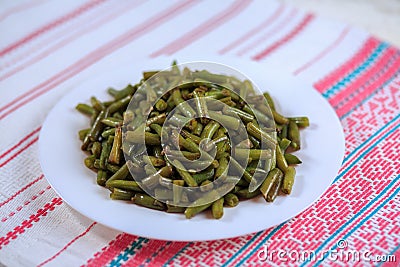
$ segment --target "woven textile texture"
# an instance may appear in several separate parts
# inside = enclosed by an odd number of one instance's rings
[[[151,0],[117,1],[108,0],[76,1],[23,0],[0,2],[0,263],[6,266],[315,266],[398,266],[400,259],[400,157],[400,50],[362,31],[339,22],[327,20],[301,11],[274,1],[248,0],[222,1],[167,1]],[[264,66],[282,67],[297,77],[310,83],[332,106],[340,119],[345,133],[346,149],[342,166],[332,185],[313,205],[297,216],[275,227],[253,234],[230,239],[205,242],[173,242],[152,240],[115,231],[92,221],[67,206],[46,181],[38,161],[38,138],[44,119],[56,102],[78,84],[100,72],[137,59],[173,55],[179,52],[206,55],[223,55],[257,61]],[[368,252],[372,255],[395,255],[398,262],[338,261],[323,252],[338,249],[344,242],[349,250]],[[263,261],[259,256],[266,245],[271,250],[310,251],[322,257],[301,261],[293,261],[277,257]]]

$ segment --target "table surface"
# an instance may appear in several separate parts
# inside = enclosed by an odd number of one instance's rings
[[[372,265],[398,266],[400,258],[400,163],[398,158],[400,134],[400,50],[360,28],[298,9],[278,1],[196,1],[170,1],[148,0],[127,1],[97,0],[75,1],[23,0],[0,2],[0,212],[0,265],[13,266],[281,266],[368,266]],[[343,127],[346,145],[342,166],[333,183],[319,199],[305,211],[284,223],[260,232],[234,238],[207,242],[172,242],[148,239],[110,229],[83,216],[67,206],[46,181],[38,160],[38,136],[47,114],[59,99],[79,84],[99,73],[139,59],[151,60],[151,58],[179,53],[201,55],[205,58],[221,55],[257,61],[265,68],[283,69],[299,79],[312,85],[334,109]],[[285,251],[287,256],[263,258],[266,249],[271,252]],[[295,256],[304,251],[315,253],[318,258],[302,259]],[[345,260],[344,252],[356,253],[361,259]]]

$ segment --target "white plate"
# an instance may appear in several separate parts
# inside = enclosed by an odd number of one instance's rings
[[[262,199],[244,201],[234,208],[225,208],[223,219],[215,220],[205,213],[188,220],[181,214],[170,214],[141,207],[121,201],[109,200],[109,191],[96,184],[96,174],[86,168],[83,163],[85,156],[81,149],[77,134],[79,130],[88,127],[88,119],[73,108],[80,102],[88,102],[90,97],[94,95],[103,100],[111,99],[106,93],[107,87],[121,88],[130,82],[135,83],[140,79],[143,70],[147,70],[167,68],[171,62],[171,58],[148,59],[141,62],[137,61],[118,70],[107,72],[77,87],[60,101],[49,114],[41,130],[39,144],[41,165],[46,178],[59,195],[75,210],[104,225],[132,234],[155,239],[182,241],[209,240],[234,237],[266,229],[290,219],[304,210],[319,198],[332,182],[340,168],[344,153],[344,138],[341,125],[331,106],[310,85],[292,77],[282,70],[274,69],[266,69],[262,64],[228,58],[203,58],[203,59],[225,64],[241,71],[248,76],[263,90],[268,90],[276,101],[278,110],[283,114],[289,116],[304,115],[309,117],[311,126],[301,131],[302,150],[296,153],[304,163],[296,168],[297,174],[292,194],[288,196],[279,196],[272,204],[268,204]],[[181,64],[194,58],[175,57]]]

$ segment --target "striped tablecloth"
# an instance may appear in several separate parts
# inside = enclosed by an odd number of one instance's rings
[[[371,36],[367,33],[339,22],[327,20],[272,1],[175,1],[148,0],[124,1],[101,0],[81,1],[20,0],[0,2],[0,264],[8,266],[120,266],[160,266],[164,265],[185,266],[312,266],[321,264],[327,266],[367,266],[371,265],[398,266],[400,258],[400,211],[399,110],[400,100],[400,50]],[[139,58],[172,55],[178,52],[193,53],[199,55],[227,55],[260,62],[266,66],[279,66],[312,84],[335,109],[345,131],[346,149],[343,164],[334,182],[320,199],[304,212],[282,224],[258,233],[230,239],[206,242],[172,242],[152,240],[115,231],[90,220],[68,207],[46,182],[38,161],[38,136],[47,113],[61,97],[78,84],[99,72]],[[361,261],[341,259],[334,251],[358,251],[362,256]],[[303,251],[317,254],[317,258],[303,260],[295,256]],[[397,263],[372,262],[385,255],[387,262],[397,257]],[[270,257],[265,260],[266,248]]]

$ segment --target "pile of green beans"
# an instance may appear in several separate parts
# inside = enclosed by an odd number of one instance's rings
[[[141,108],[150,110],[150,116],[146,118],[141,114],[132,112],[127,107],[138,88],[159,71],[144,72],[142,80],[134,85],[128,85],[120,91],[109,87],[108,92],[112,97],[112,101],[101,101],[93,96],[90,100],[90,104],[81,103],[76,106],[77,110],[90,118],[90,127],[79,131],[79,137],[82,142],[81,149],[88,154],[84,161],[85,166],[97,173],[97,184],[111,190],[110,199],[130,201],[140,206],[172,213],[184,213],[187,219],[205,210],[211,210],[212,216],[217,219],[223,217],[223,207],[236,207],[240,200],[253,198],[260,195],[268,202],[273,202],[279,194],[290,194],[294,183],[296,172],[294,166],[303,162],[291,152],[300,150],[301,144],[299,129],[310,126],[308,117],[285,117],[276,110],[274,101],[268,93],[264,93],[261,99],[267,102],[271,110],[265,110],[260,106],[249,81],[240,81],[234,77],[214,74],[206,71],[192,71],[185,69],[181,72],[174,64],[169,77],[178,80],[192,79],[194,83],[190,86],[179,86],[167,92],[152,107],[147,103],[158,98],[154,88],[161,87],[166,80],[158,79],[156,85],[149,88],[140,103]],[[181,103],[189,99],[195,99],[199,106],[199,113],[214,112],[213,116],[223,121],[225,126],[238,130],[238,123],[243,123],[249,137],[236,147],[236,156],[241,157],[241,149],[248,149],[250,158],[247,167],[243,170],[243,174],[230,192],[207,204],[187,207],[162,202],[163,199],[173,198],[183,203],[191,200],[179,191],[179,187],[199,187],[203,190],[213,192],[213,182],[224,174],[230,160],[234,161],[230,155],[231,145],[226,129],[216,121],[202,116],[195,118],[195,111],[189,107],[180,106],[180,115],[176,114],[171,120],[178,122],[186,117],[192,118],[185,126],[181,132],[171,132],[179,141],[176,146],[188,160],[197,160],[200,156],[200,150],[208,151],[208,146],[201,147],[200,142],[206,138],[211,139],[216,148],[216,155],[210,166],[199,172],[175,167],[180,165],[179,161],[169,162],[164,151],[172,148],[161,146],[161,135],[163,124],[169,113]],[[202,97],[216,99],[226,104],[221,113],[208,110],[202,101]],[[256,170],[264,172],[266,177],[257,190],[249,192],[249,184]],[[272,128],[261,128],[255,119],[258,113],[262,119],[269,113],[275,123]],[[148,155],[137,155],[130,149],[137,143],[144,137]],[[257,163],[268,158],[273,158],[266,169],[260,170]],[[271,155],[272,150],[262,149],[260,142],[266,138],[270,147],[275,148],[275,153]],[[155,193],[156,199],[146,193],[143,186]],[[126,161],[124,154],[135,159]],[[132,175],[141,177],[140,184]],[[144,136],[136,133],[144,128]],[[244,99],[251,98],[251,107]],[[271,140],[271,133],[275,133],[276,139]],[[226,90],[237,86],[237,91]],[[122,142],[124,137],[129,146]]]

